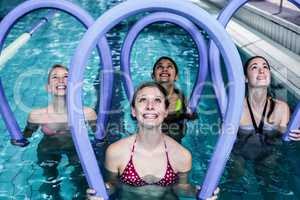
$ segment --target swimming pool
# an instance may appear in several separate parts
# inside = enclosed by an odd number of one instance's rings
[[[75,49],[85,30],[76,20],[63,13],[58,13],[46,26],[39,30],[26,46],[10,61],[6,65],[0,75],[3,80],[5,90],[11,106],[20,124],[24,127],[27,114],[31,109],[46,106],[48,98],[43,86],[46,80],[48,68],[55,63],[69,65],[69,61]],[[177,85],[188,96],[191,92],[197,69],[198,58],[196,49],[194,44],[184,31],[172,25],[166,24],[162,25],[153,25],[143,31],[135,44],[132,54],[132,74],[135,85],[151,79],[151,71],[154,61],[163,54],[175,58],[180,70],[180,79]],[[44,180],[41,168],[37,165],[36,150],[37,145],[42,137],[41,133],[35,135],[31,140],[30,146],[22,149],[11,146],[9,142],[8,134],[1,135],[0,179],[0,197],[5,199],[47,199],[48,197],[39,193],[38,189]],[[200,116],[198,120],[188,123],[188,132],[183,142],[193,153],[193,168],[190,179],[193,183],[201,183],[209,159],[212,153],[215,141],[217,137],[216,133],[221,120],[218,117],[216,103],[208,83],[198,109]],[[116,72],[115,77],[113,104],[113,113],[109,120],[117,125],[109,136],[112,141],[134,132],[135,128],[129,114],[129,104],[121,84],[119,61],[121,45],[127,31],[135,21],[136,16],[122,23],[108,33],[108,39],[112,49],[114,65]],[[94,86],[97,85],[98,64],[99,60],[95,52],[90,60],[85,74],[84,97],[86,105],[94,106],[97,99],[96,91]],[[61,187],[61,195],[70,200],[74,195],[74,188],[69,177],[72,167],[68,166],[68,160],[64,157],[58,168],[60,174],[59,179]],[[81,1],[73,1],[91,13],[95,19],[99,15],[120,1],[93,1],[83,0]],[[38,11],[22,19],[14,28],[8,38],[6,44],[11,41],[24,30],[24,27],[30,27],[32,22],[44,15],[46,11]],[[247,180],[247,186],[252,190],[248,191],[249,198],[259,198],[255,180],[250,175]],[[2,121],[1,121],[0,131],[7,132]]]

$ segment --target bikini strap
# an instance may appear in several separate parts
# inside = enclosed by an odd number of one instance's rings
[[[168,151],[168,150],[164,136],[163,135],[163,140],[165,148],[166,155],[167,159],[167,163],[170,164],[169,160]]]
[[[248,107],[250,114],[250,118],[251,116],[252,123],[255,129],[256,133],[261,134],[262,134],[264,124],[264,120],[266,112],[268,101],[268,97],[266,100],[263,111],[260,121],[259,125],[257,126],[254,116],[249,100],[249,97],[246,97]]]
[[[134,153],[136,141],[137,139],[137,134],[136,136],[134,142],[132,146],[131,153],[131,160],[132,158]]]

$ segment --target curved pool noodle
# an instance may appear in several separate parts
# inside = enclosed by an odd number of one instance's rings
[[[287,0],[292,3],[300,9],[300,0]]]
[[[241,114],[245,88],[244,83],[244,79],[240,57],[237,50],[229,36],[223,27],[205,11],[190,2],[178,0],[172,0],[172,4],[168,1],[154,0],[148,0],[138,1],[128,0],[114,7],[106,12],[99,18],[95,22],[84,35],[76,49],[76,51],[72,58],[71,65],[70,76],[68,80],[68,96],[67,94],[68,107],[71,130],[76,137],[73,138],[78,141],[75,145],[79,145],[80,153],[92,154],[92,163],[84,162],[83,165],[86,168],[91,168],[98,167],[96,164],[96,159],[89,144],[89,139],[87,135],[87,129],[84,125],[80,126],[80,123],[83,119],[82,94],[82,88],[78,88],[75,93],[76,83],[83,81],[83,71],[86,64],[88,56],[90,55],[98,40],[102,37],[112,28],[122,20],[128,17],[142,12],[161,11],[177,14],[187,18],[197,25],[205,30],[215,42],[220,49],[225,62],[229,80],[233,83],[229,87],[229,97],[228,106],[223,125],[220,131],[220,136],[210,163],[208,169],[199,197],[203,199],[210,197],[217,186],[229,156],[235,140]],[[100,195],[101,188],[93,186],[96,190],[96,196]],[[91,182],[99,181],[93,177],[87,177],[95,180]],[[70,103],[75,101],[75,104]]]
[[[113,77],[112,74],[113,70],[112,67],[112,63],[109,46],[107,42],[105,36],[101,40],[99,45],[103,47],[103,56],[102,60],[103,66],[103,73],[107,73],[107,76],[102,76],[102,81],[100,92],[100,102],[105,102],[99,105],[99,111],[97,119],[97,130],[96,135],[104,135],[104,127],[106,127],[107,121],[107,113],[110,108],[110,101],[112,94]],[[44,8],[48,7],[42,7],[34,8],[34,4],[39,4],[39,1],[27,1],[14,9],[7,15],[3,19],[0,24],[0,47],[2,47],[4,41],[11,27],[15,24],[17,20],[28,13],[37,9]],[[6,122],[6,125],[10,134],[12,140],[23,140],[24,138],[18,125],[11,112],[6,99],[0,97],[0,108],[2,115]],[[92,24],[92,17],[87,13],[79,7],[73,4],[69,2],[65,3],[67,1],[61,1],[62,3],[57,2],[57,5],[62,4],[71,4],[65,7],[71,7],[74,5],[76,9],[74,10],[67,8],[69,11],[62,8],[57,7],[57,8],[68,13],[81,21],[85,27],[87,27]],[[0,89],[4,95],[3,88],[1,83]],[[106,90],[103,89],[103,84],[107,84]],[[42,3],[47,4],[47,1]],[[34,27],[30,32],[36,28]]]
[[[296,130],[300,128],[300,101],[299,101],[289,121],[287,129],[283,136],[283,140],[286,141],[292,141],[289,138],[289,134],[291,130]]]
[[[198,104],[203,87],[207,76],[208,68],[207,46],[205,41],[199,29],[193,23],[186,19],[178,15],[170,13],[161,12],[157,12],[148,15],[144,17],[134,24],[128,33],[124,41],[121,52],[121,69],[124,74],[123,77],[122,75],[125,88],[125,91],[130,103],[133,96],[134,90],[134,86],[131,78],[130,67],[130,57],[133,45],[141,31],[146,27],[154,23],[161,22],[166,22],[174,24],[182,28],[189,33],[196,45],[198,50],[199,62],[199,67],[197,79],[196,84],[199,87],[194,87],[189,103],[189,108],[194,112]]]
[[[284,141],[290,141],[289,136],[289,134],[291,130],[295,130],[300,128],[300,101],[299,101],[290,119],[287,129],[288,130],[284,133],[283,138]],[[299,8],[300,8],[300,0],[288,0],[295,5]]]
[[[51,8],[60,10],[70,14],[80,21],[86,28],[92,25],[94,21],[90,15],[81,8],[70,2],[62,0],[58,1],[50,0],[30,0],[21,4],[11,11],[0,23],[0,47],[2,47],[5,38],[12,25],[21,17],[35,10],[43,8]],[[76,135],[72,134],[73,140],[77,151],[81,162],[84,166],[83,169],[89,185],[91,187],[98,188],[98,194],[107,199],[108,198],[102,177],[99,168],[95,159],[95,155],[89,142],[85,144],[84,149],[90,150],[86,152],[80,150],[81,137],[88,138],[87,133],[84,135]],[[18,139],[23,138],[19,127],[13,115],[5,98],[5,95],[0,95],[0,109],[2,117],[5,120],[7,128],[10,133],[12,138]],[[96,42],[101,56],[103,67],[103,71],[112,72],[112,65],[109,47],[105,37],[102,37]],[[112,84],[113,78],[109,72],[104,78],[104,82],[103,83],[106,90],[101,90],[101,100],[102,111],[111,102],[107,100],[111,98]],[[82,82],[75,81],[72,93],[76,92],[76,88],[81,85]],[[77,66],[73,64],[73,70],[77,70]],[[84,119],[83,117],[79,124],[84,124]],[[3,92],[2,84],[0,84],[0,91]],[[74,106],[72,111],[78,112]],[[69,100],[68,103],[75,103]],[[70,70],[72,71],[72,66]]]
[[[214,42],[210,41],[209,48],[209,63],[210,67],[213,86],[217,99],[221,116],[224,118],[227,107],[228,99],[226,92],[226,90],[223,79],[221,69],[220,59],[220,55],[219,51]],[[225,27],[226,27],[229,21],[236,11],[241,7],[249,1],[247,0],[232,0],[223,9],[220,13],[217,18],[220,23]],[[230,82],[227,83],[231,84]]]

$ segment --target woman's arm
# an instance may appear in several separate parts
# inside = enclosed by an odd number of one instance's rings
[[[180,156],[173,157],[176,168],[179,173],[178,174],[178,182],[173,187],[174,192],[177,196],[192,197],[196,197],[198,194],[200,187],[198,186],[191,185],[188,180],[188,175],[191,170],[192,166],[192,157],[190,152],[182,146],[178,144],[169,147],[173,148],[170,150],[174,150],[174,155],[178,155]],[[218,188],[217,188],[212,197],[208,198],[210,200],[216,199],[217,197],[218,192]]]
[[[26,138],[27,138],[31,137],[34,132],[38,129],[39,125],[40,124],[34,123],[32,123],[28,121],[27,122],[25,129],[24,127],[23,134],[25,138],[24,138],[18,140],[14,139],[11,139],[11,144],[15,145],[16,146],[24,147],[28,145],[30,143]]]
[[[122,156],[122,145],[120,145],[120,141],[117,142],[112,144],[107,148],[105,155],[105,164],[104,162],[105,170],[104,178],[105,180],[107,189],[108,189],[110,195],[114,193],[115,192],[119,182],[119,168]]]
[[[96,197],[95,194],[96,196],[96,191],[93,189],[87,189],[86,192],[87,196],[87,200],[104,200],[104,198],[102,197]]]
[[[191,154],[187,149],[182,146],[178,144],[173,145],[170,145],[170,150],[174,150],[174,155],[180,155],[172,158],[175,160],[173,161],[176,168],[178,172],[178,181],[173,187],[174,193],[178,196],[196,197],[195,196],[197,191],[196,187],[189,184],[188,179],[188,174],[190,171],[192,167],[192,158]]]
[[[26,127],[24,128],[23,133],[24,137],[27,138],[31,137],[33,133],[37,131],[39,127],[39,124],[35,123],[30,123],[32,122],[27,121]]]
[[[174,192],[177,196],[186,197],[195,197],[198,191],[198,188],[196,186],[189,184],[188,179],[188,172],[182,172],[178,174],[178,176],[179,178],[177,183],[173,186],[173,190]]]
[[[290,109],[288,105],[284,102],[280,102],[281,106],[280,108],[282,115],[280,126],[282,132],[284,132],[286,129],[288,123],[290,119]],[[291,130],[289,134],[289,139],[293,141],[300,141],[300,129],[295,129],[297,130]]]
[[[189,184],[188,179],[188,172],[183,172],[185,173],[179,173],[179,178],[178,183],[173,186],[174,193],[178,196],[183,197],[196,197],[197,199],[198,194],[200,191],[201,187],[199,186]],[[206,200],[213,200],[217,199],[217,196],[219,192],[219,188],[217,188],[214,192],[212,196]]]
[[[290,109],[286,102],[280,101],[277,102],[277,103],[279,107],[279,109],[277,110],[279,110],[278,114],[281,116],[280,121],[280,128],[279,126],[280,130],[279,131],[283,133],[284,132],[286,131],[286,128],[290,119]]]
[[[192,110],[188,107],[188,103],[186,98],[184,94],[180,92],[179,97],[182,103],[183,108],[182,111],[183,111],[180,116],[181,119],[194,120],[198,118],[198,115],[196,111],[192,112]]]
[[[118,173],[112,172],[106,169],[105,168],[104,178],[105,182],[105,186],[107,190],[109,196],[110,195],[111,195],[115,193],[117,189],[119,182],[119,180]]]
[[[116,173],[110,172],[109,170],[105,169],[104,175],[105,187],[109,196],[115,193],[117,189],[118,183],[118,174]],[[101,197],[96,197],[96,191],[93,189],[88,188],[86,192],[87,194],[87,199],[90,200],[103,200],[103,198]]]
[[[41,120],[45,114],[44,109],[35,109],[37,110],[33,110],[29,113],[26,126],[23,131],[23,134],[25,138],[27,138],[31,137],[33,133],[37,131],[41,123]]]
[[[85,118],[91,128],[93,132],[96,132],[97,126],[97,115],[95,111],[92,108],[86,107],[85,106],[84,111]]]
[[[289,134],[289,138],[293,141],[300,141],[300,130],[299,129],[297,130],[291,130],[291,132]]]
[[[290,110],[288,105],[284,102],[280,102],[281,106],[280,108],[282,115],[280,126],[281,130],[279,131],[283,132],[285,131],[288,123],[290,119]],[[297,130],[291,130],[291,132],[289,134],[289,139],[293,141],[300,141],[300,130],[298,129],[299,130],[295,129]]]
[[[97,129],[97,121],[95,120],[89,120],[88,123],[91,128],[91,130],[95,133]]]
[[[118,145],[112,144],[107,148],[105,155],[104,170],[105,168],[104,175],[105,186],[107,190],[107,192],[110,196],[111,195],[116,191],[119,181],[118,172],[118,165],[119,165],[118,161],[120,161],[118,149]],[[96,191],[93,189],[88,189],[87,192],[87,199],[90,200],[100,200],[103,198],[99,197],[95,197]]]
[[[287,126],[290,119],[290,109],[286,102],[280,101],[278,103],[281,118],[279,130],[282,133],[286,131]],[[300,141],[300,131],[299,129],[297,130],[291,130],[291,132],[289,134],[289,139],[293,141]]]

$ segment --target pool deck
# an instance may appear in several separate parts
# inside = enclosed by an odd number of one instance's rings
[[[290,92],[298,99],[300,98],[300,57],[299,53],[291,51],[275,41],[261,32],[247,25],[234,17],[229,23],[227,27],[227,31],[232,37],[237,46],[251,56],[254,55],[260,55],[267,58],[272,68],[272,72],[276,79],[279,79]],[[243,8],[245,7],[255,14],[259,12],[260,16],[273,20],[270,22],[280,26],[291,27],[298,35],[300,28],[300,10],[292,4],[284,1],[282,11],[280,14],[276,14],[279,10],[279,4],[280,0],[270,0],[260,1],[256,0],[246,4]],[[220,1],[214,0],[210,2],[201,0],[193,0],[193,2],[216,16],[222,7],[220,5]],[[298,38],[296,43],[300,43]]]
[[[253,6],[270,14],[285,20],[296,25],[300,26],[300,10],[294,5],[288,1],[284,0],[283,3],[281,13],[279,8],[280,6],[280,0],[267,0],[265,1],[257,0],[255,1],[251,1],[248,3],[252,6]]]

